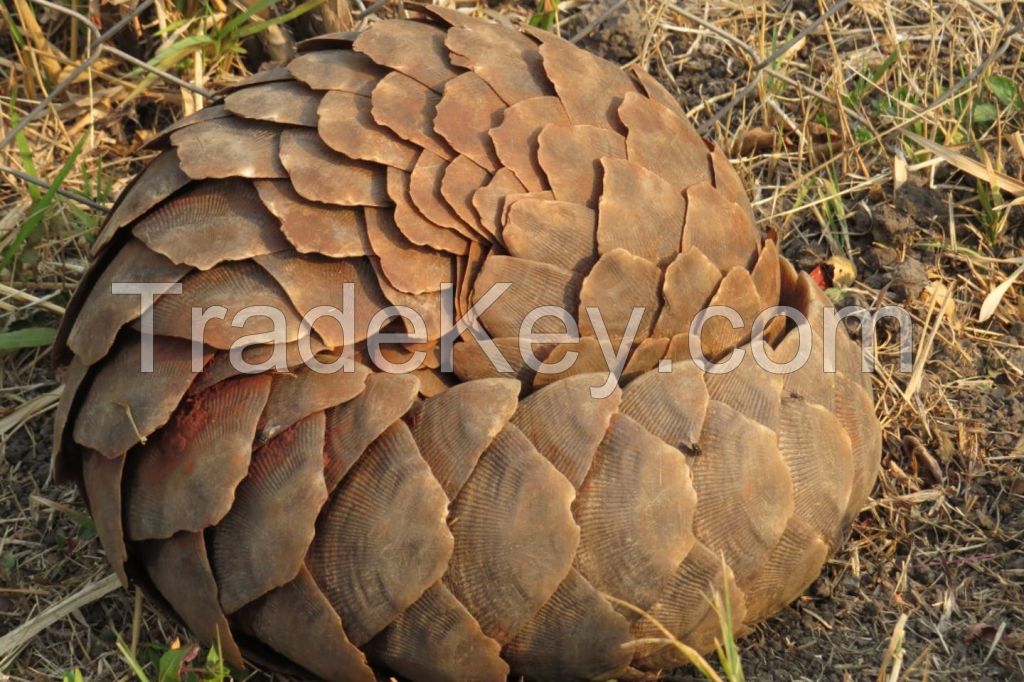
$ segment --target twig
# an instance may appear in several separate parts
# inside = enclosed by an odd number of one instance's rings
[[[41,632],[73,612],[106,596],[120,587],[120,582],[116,575],[110,574],[104,578],[87,585],[63,600],[51,606],[0,638],[0,668],[5,669],[13,660],[21,649]]]
[[[582,29],[569,39],[569,42],[576,44],[591,33],[613,14],[627,4],[627,0],[619,0],[582,28]]]

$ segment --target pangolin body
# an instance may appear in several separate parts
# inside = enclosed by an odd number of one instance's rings
[[[840,330],[835,374],[822,370],[826,298],[757,232],[743,187],[720,148],[699,138],[670,94],[642,70],[624,71],[546,32],[516,30],[439,8],[420,8],[413,19],[381,21],[359,34],[312,39],[288,66],[262,72],[155,139],[159,154],[121,196],[95,242],[93,264],[70,307],[55,353],[67,383],[56,418],[55,474],[81,482],[107,556],[118,575],[146,584],[205,642],[219,641],[229,662],[242,664],[242,651],[272,656],[328,680],[373,680],[372,665],[415,680],[582,679],[635,678],[684,663],[659,626],[701,652],[712,648],[720,626],[709,595],[726,594],[739,633],[792,600],[814,579],[871,491],[880,452],[880,431],[857,349]],[[711,359],[747,346],[756,314],[783,303],[811,320],[811,359],[797,372],[775,375],[747,355],[731,373],[713,374],[691,358],[690,323],[706,305],[730,306],[742,325],[711,317],[696,345]],[[524,320],[538,333],[565,333],[565,318],[529,316],[541,305],[565,310],[579,338],[546,337],[529,348],[539,361],[566,366],[555,373],[538,371],[518,347]],[[799,329],[774,321],[767,326],[768,354],[784,363],[799,345]],[[379,370],[368,337],[376,331],[415,337],[380,351],[391,363],[420,362],[396,374]],[[345,342],[354,342],[351,371],[321,372],[303,361],[340,362]],[[399,318],[372,328],[377,312],[394,304],[419,315],[421,326]],[[475,306],[492,346],[453,322]],[[329,314],[302,322],[309,311],[332,304],[351,314],[348,329]],[[200,344],[192,344],[193,308],[212,308]],[[138,283],[162,283],[143,319]],[[606,386],[610,354],[622,376]],[[244,372],[232,360],[232,348],[252,366]],[[507,364],[496,367],[487,349],[496,349]]]

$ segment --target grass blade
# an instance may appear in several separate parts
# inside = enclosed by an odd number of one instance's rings
[[[0,353],[29,348],[45,347],[50,345],[56,336],[56,330],[48,327],[31,327],[8,332],[0,333]]]
[[[8,245],[0,262],[0,270],[10,267],[24,243],[41,225],[44,213],[58,195],[57,192],[70,172],[74,169],[76,161],[87,139],[83,136],[76,145],[62,166],[50,187],[38,201],[33,202],[30,215],[18,232],[12,243]]]

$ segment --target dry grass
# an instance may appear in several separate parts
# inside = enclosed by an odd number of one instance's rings
[[[858,518],[849,543],[806,596],[740,644],[748,679],[995,679],[1024,677],[1024,397],[1022,393],[1024,296],[1012,277],[1024,254],[1024,121],[1022,9],[1018,4],[975,0],[892,3],[870,0],[771,3],[580,0],[560,3],[555,25],[564,35],[623,63],[638,60],[674,90],[703,131],[727,145],[754,194],[763,225],[780,231],[786,253],[808,270],[838,255],[852,260],[859,272],[856,283],[829,291],[841,302],[905,305],[915,319],[919,361],[912,373],[898,373],[892,326],[881,326],[876,398],[885,429],[883,473],[871,506]],[[197,93],[136,68],[111,49],[101,52],[90,69],[73,72],[90,54],[89,35],[79,22],[33,0],[16,0],[1,7],[2,136],[60,83],[67,86],[17,140],[0,149],[0,346],[29,345],[0,353],[0,524],[0,632],[24,628],[0,640],[0,670],[16,680],[53,679],[78,666],[91,679],[128,679],[132,674],[116,647],[117,636],[139,650],[162,648],[187,633],[120,590],[103,597],[108,572],[77,493],[47,482],[50,416],[58,390],[43,348],[86,262],[84,250],[101,214],[81,203],[107,204],[146,157],[137,146],[163,124],[202,105]],[[146,61],[161,54],[161,65],[188,84],[212,90],[258,65],[259,38],[217,33],[237,10],[231,4],[157,1],[112,38],[109,44]],[[61,188],[77,197],[51,196],[6,172],[13,169],[51,180],[67,169]],[[116,23],[131,4],[103,5],[97,19],[104,30]],[[188,36],[205,36],[186,51],[167,51]],[[531,5],[504,4],[503,11],[529,17]],[[367,8],[352,0],[356,19]],[[248,63],[235,47],[249,47]],[[84,12],[94,4],[70,1]]]

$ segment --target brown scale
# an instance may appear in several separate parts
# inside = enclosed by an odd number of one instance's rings
[[[218,383],[187,401],[158,433],[131,451],[132,466],[127,478],[130,482],[124,512],[127,536],[134,541],[167,538],[181,531],[198,532],[219,522],[232,508],[235,489],[248,473],[257,423],[267,403],[271,382],[269,376],[253,376]]]
[[[182,281],[182,294],[161,296],[153,306],[153,332],[159,336],[174,337],[186,341],[192,338],[193,309],[198,308],[205,310],[215,305],[223,310],[209,310],[212,316],[204,327],[204,344],[220,349],[228,349],[239,339],[248,338],[249,343],[276,341],[289,342],[308,335],[308,331],[301,328],[301,317],[290,302],[286,293],[254,259],[221,264],[209,270],[193,272]],[[239,315],[255,311],[255,306],[278,311],[284,322],[284,329],[280,330],[274,319],[262,314],[253,314],[244,323]],[[278,331],[283,332],[284,338],[279,338]]]
[[[217,586],[209,562],[203,533],[181,532],[167,539],[148,541],[140,545],[140,552],[146,572],[155,587],[189,628],[205,641],[219,641],[226,661],[232,665],[239,665],[242,661],[242,656],[234,639],[227,619],[219,606]]]
[[[476,190],[490,181],[491,175],[483,168],[464,155],[458,155],[446,167],[440,186],[441,195],[455,213],[477,236],[477,241],[490,242],[493,237],[484,226],[478,213],[471,203]]]
[[[707,653],[721,633],[711,594],[727,593],[740,635],[797,597],[815,577],[872,491],[882,444],[870,379],[860,371],[859,347],[840,329],[835,374],[825,374],[822,323],[829,301],[758,232],[746,191],[721,148],[698,137],[675,97],[637,66],[624,70],[541,30],[518,31],[455,10],[406,3],[412,19],[374,21],[362,34],[332,34],[302,42],[297,58],[225,89],[222,101],[170,126],[148,145],[161,151],[119,199],[93,244],[95,260],[71,302],[54,350],[66,387],[55,415],[54,476],[80,481],[114,572],[149,583],[202,642],[220,641],[228,661],[282,657],[322,680],[371,680],[378,665],[411,680],[636,679],[686,663],[651,622],[620,602],[644,609],[684,643]],[[810,362],[785,377],[767,373],[748,358],[731,374],[708,374],[692,359],[694,344],[715,359],[749,343],[755,316],[778,303],[798,308],[814,325]],[[384,346],[386,358],[401,362],[424,350],[425,366],[392,376],[370,363],[368,322],[390,305],[408,306],[424,318],[424,328],[394,320],[387,329],[420,334],[409,344]],[[440,371],[448,324],[439,305],[448,282],[460,317],[499,283],[511,286],[479,319],[506,364],[496,368],[470,330],[453,336],[453,374]],[[111,282],[180,282],[183,291],[155,297],[152,372],[142,372],[139,297],[110,294]],[[520,326],[542,304],[565,308],[583,337],[521,341]],[[638,334],[618,359],[619,381],[608,384],[607,350],[593,334],[605,327],[615,350],[636,306],[645,307]],[[797,349],[798,330],[777,320],[766,329],[770,359],[785,363]],[[692,320],[710,303],[738,310],[742,328],[712,319],[699,339],[689,336]],[[339,306],[349,282],[354,330],[327,316],[304,327],[299,318],[323,305]],[[208,322],[203,347],[190,345],[192,307],[224,306],[226,319]],[[283,335],[265,315],[231,326],[234,314],[252,305],[273,306],[285,320]],[[550,368],[576,354],[576,365],[541,374],[523,358],[524,348]],[[353,372],[321,373],[303,363],[310,354],[324,367],[356,359]],[[564,321],[545,316],[534,332],[565,333]],[[232,366],[234,344],[253,370]],[[603,325],[589,321],[587,307],[599,309]]]
[[[426,219],[439,226],[451,230],[469,240],[474,240],[479,237],[459,216],[442,196],[441,187],[448,165],[446,160],[424,149],[420,154],[411,172],[409,184],[409,193],[413,203]]]
[[[141,299],[134,295],[87,297],[67,338],[67,344],[81,362],[92,364],[103,358],[110,350],[121,327],[135,320],[139,316]],[[154,282],[173,283],[179,281],[191,268],[185,265],[176,264],[162,255],[148,248],[141,242],[133,239],[123,246],[97,280],[95,286],[101,291],[110,291],[113,283],[143,283]]]
[[[242,632],[249,634],[316,675],[332,682],[372,682],[375,678],[364,654],[351,643],[346,636],[340,619],[304,566],[293,580],[267,593],[235,613],[232,620]]]
[[[230,614],[271,590],[292,580],[299,571],[314,536],[314,525],[317,515],[327,496],[323,472],[324,429],[325,419],[322,412],[306,418],[255,451],[248,475],[237,487],[232,509],[212,530],[211,561],[220,589],[220,601],[226,613]]]
[[[289,129],[281,133],[280,160],[288,171],[291,183],[299,195],[310,201],[347,206],[385,206],[389,205],[384,168],[370,162],[350,159],[330,149],[321,139],[315,130],[301,129]]]
[[[91,252],[96,256],[118,230],[136,220],[152,208],[186,185],[190,179],[181,169],[179,158],[173,149],[162,151],[129,185],[122,193],[107,217],[99,234],[93,244]]]
[[[544,361],[544,367],[536,374],[532,385],[535,390],[569,377],[584,374],[604,374],[601,378],[591,383],[594,388],[599,387],[607,381],[609,362],[606,351],[595,336],[584,336],[578,339],[557,344],[547,355]],[[611,355],[615,359],[615,352],[622,342],[620,338],[611,337],[612,346]]]
[[[625,142],[621,135],[605,128],[588,125],[563,126],[551,123],[543,128],[538,136],[538,161],[548,180],[555,198],[559,200],[583,204],[596,209],[602,190],[602,160],[607,157],[626,158]]]
[[[344,308],[352,313],[353,328],[351,342],[358,342],[365,339],[370,320],[377,310],[387,305],[387,301],[377,285],[376,277],[367,259],[331,259],[313,255],[302,255],[290,252],[255,258],[257,262],[285,292],[297,312],[305,316],[321,306],[332,306],[331,310]],[[333,317],[326,315],[315,320],[307,318],[312,324],[312,328],[330,349],[344,345],[347,333]],[[352,284],[352,306],[345,303],[345,287]],[[312,278],[320,283],[315,289],[304,285]]]
[[[322,96],[299,81],[287,80],[287,76],[282,76],[282,82],[273,82],[241,88],[230,93],[223,102],[226,109],[237,116],[276,123],[317,128],[317,109]]]
[[[468,249],[467,241],[451,230],[438,225],[427,219],[415,206],[410,193],[411,174],[393,168],[387,168],[387,185],[388,193],[395,205],[394,214],[395,223],[403,236],[415,245],[423,246],[457,255],[464,255]]]
[[[273,215],[263,207],[252,183],[234,178],[202,184],[180,193],[162,204],[137,221],[131,233],[152,250],[165,256],[173,263],[208,270],[220,262],[241,260],[286,249],[289,245]],[[216,242],[220,248],[212,250],[207,247]]]
[[[526,189],[508,168],[502,168],[491,177],[490,181],[476,190],[472,197],[472,204],[480,218],[481,225],[493,241],[503,243],[503,222],[505,198],[509,195],[523,193]]]
[[[182,170],[192,179],[241,177],[250,178],[284,178],[288,176],[278,157],[281,127],[270,123],[229,117],[199,123],[174,132],[171,136],[171,142],[177,150]]]
[[[523,198],[510,206],[502,235],[504,243],[510,255],[553,265],[579,272],[588,272],[597,260],[595,234],[595,211],[575,203]]]
[[[281,231],[290,244],[300,253],[316,253],[336,258],[373,254],[366,232],[365,219],[362,211],[353,207],[320,203],[307,200],[298,194],[291,183],[286,180],[257,180],[255,185],[262,202],[278,220]]]

